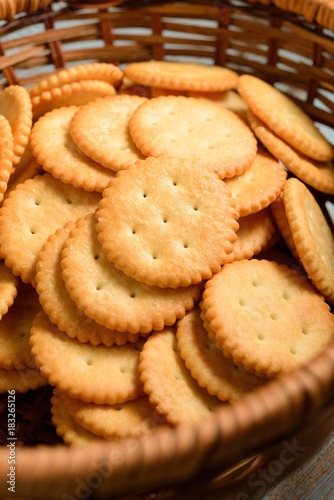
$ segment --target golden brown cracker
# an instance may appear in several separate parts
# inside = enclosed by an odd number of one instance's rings
[[[157,406],[159,413],[165,414],[168,422],[175,425],[183,423],[198,423],[206,416],[210,415],[220,404],[219,400],[200,387],[187,369],[179,353],[174,328],[165,328],[162,332],[154,333],[146,342],[140,356],[140,364],[141,380],[144,385],[144,390],[149,396],[150,402]]]
[[[34,155],[45,171],[50,172],[53,176],[66,184],[70,184],[77,188],[81,188],[87,191],[91,191],[102,192],[108,185],[111,179],[115,177],[113,173],[94,161],[89,157],[82,153],[75,144],[72,139],[70,131],[70,126],[72,118],[79,109],[77,106],[69,106],[53,110],[42,117],[35,124],[32,130],[30,141],[31,147]]]
[[[54,233],[57,228],[61,227],[70,220],[76,220],[79,216],[84,216],[95,209],[100,198],[99,194],[94,192],[90,193],[62,183],[48,174],[38,176],[19,185],[8,197],[0,210],[0,257],[5,259],[6,266],[12,269],[13,273],[20,276],[25,283],[31,283],[35,286],[35,267],[38,254],[49,235]]]
[[[333,337],[334,331],[334,317],[324,299],[307,280],[285,266],[281,266],[274,262],[253,259],[233,262],[224,266],[220,272],[207,282],[203,298],[206,320],[225,353],[232,357],[234,363],[259,376],[272,377],[282,373],[290,372],[309,361],[324,349]]]
[[[144,161],[139,161],[128,169],[118,173],[117,177],[105,191],[96,215],[97,222],[96,228],[103,250],[116,267],[129,276],[150,286],[170,287],[174,288],[188,286],[192,283],[199,283],[219,270],[222,263],[226,261],[236,237],[238,213],[228,191],[215,174],[195,163],[167,158],[149,158]]]
[[[61,332],[49,320],[45,312],[41,312],[37,315],[30,332],[30,338],[31,350],[37,365],[41,370],[42,375],[46,377],[51,385],[58,387],[60,391],[67,393],[70,397],[77,398],[87,402],[94,402],[98,404],[115,404],[138,398],[143,393],[142,384],[140,383],[138,367],[139,361],[139,353],[143,344],[143,340],[134,344],[130,343],[123,346],[108,347],[100,345],[83,344]]]
[[[94,213],[83,220],[78,221],[77,226],[71,233],[64,246],[61,264],[63,271],[62,275],[67,289],[77,306],[98,323],[108,328],[126,332],[147,334],[154,329],[161,330],[165,324],[170,325],[174,324],[177,319],[183,317],[186,311],[192,308],[195,300],[199,298],[200,292],[197,286],[182,288],[177,290],[165,288],[151,287],[132,279],[116,269],[114,265],[109,262],[96,237]]]

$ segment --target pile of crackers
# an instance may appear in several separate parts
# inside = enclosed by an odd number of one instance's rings
[[[316,356],[334,337],[334,318],[329,305],[334,303],[334,237],[314,196],[317,191],[334,195],[334,149],[308,116],[288,98],[267,83],[251,75],[239,75],[225,68],[195,64],[150,61],[130,64],[123,71],[111,64],[98,63],[74,67],[57,73],[28,90],[12,85],[0,93],[0,285],[0,392],[14,390],[24,392],[49,384],[54,387],[52,413],[57,432],[69,444],[86,444],[96,439],[110,439],[143,434],[158,426],[197,423],[215,409],[285,373],[291,372]]]

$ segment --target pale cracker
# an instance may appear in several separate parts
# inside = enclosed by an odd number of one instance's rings
[[[234,245],[233,252],[228,257],[228,262],[232,262],[235,260],[249,259],[267,247],[276,230],[276,226],[275,221],[268,207],[259,212],[242,217],[238,220],[239,225],[239,229],[237,232],[237,239]]]
[[[247,114],[249,122],[256,135],[270,152],[280,161],[285,165],[285,167],[300,179],[314,188],[325,193],[334,194],[334,167],[333,162],[322,163],[311,159],[291,147],[270,130],[270,129],[249,110]]]
[[[152,99],[142,105],[134,112],[129,124],[130,133],[134,142],[143,155],[158,157],[163,155],[193,161],[216,172],[220,178],[229,178],[241,174],[250,167],[255,158],[257,149],[257,142],[248,126],[237,116],[232,112],[205,99],[169,96]]]
[[[61,332],[49,320],[45,312],[41,312],[37,315],[30,332],[31,353],[35,358],[36,365],[41,368],[42,375],[46,377],[50,384],[57,387],[71,397],[80,399],[86,402],[94,402],[98,404],[113,404],[137,398],[144,393],[139,378],[138,364],[139,360],[139,353],[143,344],[143,340],[134,344],[130,343],[123,346],[106,347],[101,345],[95,346],[88,344],[83,344]]]
[[[12,269],[14,275],[20,275],[23,281],[35,285],[35,267],[38,254],[49,235],[54,233],[56,229],[68,222],[95,210],[100,197],[99,193],[91,193],[77,189],[70,185],[66,185],[55,179],[49,173],[42,176],[38,176],[19,185],[8,197],[0,210],[0,256],[5,259],[6,266]]]
[[[0,115],[3,115],[8,121],[11,127],[14,140],[14,153],[13,164],[16,165],[19,163],[29,139],[32,125],[32,104],[28,92],[23,87],[16,85],[11,85],[0,92]]]
[[[79,309],[71,298],[66,288],[61,274],[62,270],[60,265],[64,243],[68,237],[70,230],[75,227],[75,223],[69,222],[65,227],[57,230],[55,234],[50,236],[38,256],[36,268],[36,289],[39,295],[40,302],[45,312],[49,315],[49,319],[62,331],[66,332],[71,338],[75,338],[84,343],[89,342],[94,345],[102,344],[109,346],[114,344],[121,345],[125,344],[127,341],[134,342],[138,341],[139,336],[128,332],[119,332],[115,330],[111,330],[98,324]]]
[[[255,213],[269,206],[281,193],[287,176],[287,173],[283,166],[274,159],[269,153],[259,152],[256,157],[250,169],[239,176],[236,176],[231,179],[225,179],[226,186],[231,192],[232,198],[237,202],[241,218],[242,217]]]
[[[148,285],[177,288],[200,282],[219,270],[222,263],[226,262],[228,253],[232,252],[232,244],[236,239],[238,213],[229,192],[215,174],[196,163],[162,157],[158,159],[152,158],[137,162],[126,170],[118,173],[117,177],[105,191],[96,214],[98,238],[107,257],[119,269],[129,276]]]
[[[262,80],[251,75],[243,75],[239,77],[238,86],[238,91],[253,113],[265,123],[272,131],[297,150],[314,159],[321,161],[328,161],[334,159],[334,148],[324,137],[316,127],[310,117],[305,114],[299,106],[294,103],[291,99],[281,92]]]
[[[190,370],[191,374],[197,381],[200,386],[207,389],[210,394],[216,396],[223,401],[235,400],[245,393],[263,384],[263,379],[260,379],[238,367],[231,361],[224,357],[222,353],[208,337],[208,334],[203,325],[200,315],[200,309],[196,307],[177,323],[177,332],[176,332],[178,347],[180,351],[180,355],[185,362],[186,367]]]
[[[108,63],[95,63],[91,64],[81,65],[62,70],[55,74],[43,80],[34,86],[29,91],[30,97],[32,98],[43,93],[43,92],[52,90],[54,88],[67,84],[84,80],[97,80],[104,81],[112,85],[117,87],[120,83],[122,79],[122,71],[115,65]]]
[[[140,364],[141,380],[144,385],[144,392],[149,395],[150,402],[156,406],[159,413],[165,414],[168,422],[175,425],[185,423],[198,423],[206,416],[210,415],[221,403],[216,397],[212,396],[198,385],[189,372],[180,356],[174,329],[170,327],[158,333],[154,333],[147,339],[140,356]]]
[[[77,106],[62,107],[64,108],[55,109],[39,119],[33,127],[30,139],[31,147],[34,155],[45,171],[50,172],[55,178],[60,179],[63,183],[70,184],[77,188],[81,188],[87,191],[93,191],[102,192],[108,185],[111,179],[115,177],[114,173],[106,169],[81,152],[73,141],[70,132],[70,126],[72,118],[79,109]]]
[[[223,91],[237,87],[238,75],[234,71],[218,66],[188,63],[161,61],[147,61],[128,64],[124,70],[124,75],[134,82],[141,84],[159,88],[181,90],[214,91]]]
[[[136,147],[131,138],[128,127],[129,121],[137,107],[148,100],[137,96],[121,96],[117,95],[98,99],[80,108],[73,117],[71,123],[71,133],[73,140],[79,149],[88,156],[108,169],[116,171],[126,168],[130,164],[144,157]]]
[[[13,191],[19,184],[21,184],[27,180],[33,178],[38,175],[42,175],[44,172],[43,168],[37,161],[33,156],[28,163],[26,163],[22,169],[20,168],[21,162],[17,167],[14,173],[10,176],[4,198],[5,199],[8,197],[9,193]]]
[[[67,289],[77,306],[98,323],[107,327],[125,332],[147,334],[154,329],[161,330],[165,324],[170,325],[174,324],[177,319],[183,317],[186,311],[192,308],[195,300],[199,298],[200,292],[197,286],[175,290],[166,288],[150,287],[131,278],[116,269],[108,260],[96,238],[94,214],[90,214],[86,219],[78,221],[77,226],[71,233],[64,246],[63,257],[61,264],[63,271],[62,275]]]
[[[0,321],[0,367],[9,370],[13,369],[34,368],[36,367],[33,357],[31,355],[31,351],[29,343],[29,334],[33,321],[37,314],[41,309],[37,293],[30,285],[25,285],[21,283],[14,303]]]
[[[46,113],[56,108],[73,105],[80,106],[101,97],[109,95],[115,95],[116,92],[114,87],[108,83],[96,80],[84,80],[79,82],[75,82],[57,87],[43,93],[32,98],[32,108],[34,121]]]
[[[322,351],[334,336],[334,317],[324,299],[307,280],[285,266],[281,266],[274,262],[253,259],[233,262],[224,266],[220,272],[207,282],[203,298],[206,319],[225,353],[232,357],[234,363],[259,376],[273,377],[279,374],[290,372],[309,361]]]
[[[334,238],[320,207],[311,193],[304,184],[297,179],[292,178],[287,181],[287,185],[284,189],[283,196],[285,211],[296,249],[300,259],[308,275],[316,287],[326,298],[329,303],[334,304]]]
[[[91,403],[86,403],[79,400],[71,398],[65,394],[58,391],[65,409],[74,420],[85,429],[94,433],[107,439],[116,438],[122,438],[147,434],[160,423],[164,422],[164,417],[158,415],[154,406],[150,404],[147,396],[143,396],[133,401],[111,405],[99,405]]]
[[[21,369],[15,370],[17,369],[8,370],[0,368],[0,394],[6,393],[13,390],[19,393],[23,393],[27,392],[31,390],[35,390],[42,386],[48,385],[47,380],[43,377],[38,369],[27,368]]]

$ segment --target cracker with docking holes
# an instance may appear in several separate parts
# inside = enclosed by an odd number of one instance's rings
[[[96,346],[81,343],[75,339],[70,338],[49,321],[48,316],[42,311],[37,315],[30,332],[30,339],[31,351],[37,365],[41,370],[42,375],[46,377],[50,384],[57,387],[71,397],[80,399],[86,402],[93,402],[99,404],[111,404],[120,403],[137,398],[143,394],[143,389],[140,381],[138,368],[139,360],[139,353],[143,345],[142,339],[135,344],[129,343],[122,346],[107,347],[102,345]]]
[[[75,223],[69,222],[65,227],[57,230],[55,234],[50,236],[39,254],[36,269],[36,289],[39,295],[40,302],[44,310],[48,315],[52,323],[56,324],[59,330],[66,332],[71,338],[75,338],[84,343],[89,342],[94,345],[102,344],[109,346],[115,344],[122,345],[129,341],[136,342],[139,338],[139,334],[132,334],[128,332],[119,332],[115,330],[111,330],[97,323],[77,307],[66,288],[62,276],[61,262],[64,243],[68,237],[70,230],[75,227]]]
[[[281,194],[287,175],[287,173],[282,165],[277,162],[270,154],[263,152],[259,152],[256,157],[250,169],[239,176],[236,176],[231,179],[225,179],[225,186],[231,191],[232,197],[238,205],[240,217],[243,217],[258,212],[271,204]]]
[[[258,118],[249,109],[247,116],[251,127],[255,134],[269,151],[280,161],[285,165],[285,167],[301,180],[319,191],[331,194],[334,194],[334,166],[332,161],[324,163],[309,158],[290,146],[275,134]]]
[[[122,71],[116,66],[110,63],[93,63],[91,64],[81,65],[63,70],[43,80],[34,86],[29,90],[30,97],[32,98],[45,92],[61,86],[67,84],[84,80],[97,80],[104,81],[112,85],[117,87],[120,83],[122,79]]]
[[[19,283],[18,279],[13,274],[10,269],[4,265],[4,261],[0,261],[0,320],[6,314],[8,310],[12,305],[16,296]]]
[[[102,192],[108,185],[111,179],[115,177],[114,173],[107,169],[84,154],[78,148],[73,141],[70,132],[70,126],[72,118],[79,109],[77,106],[69,106],[53,110],[42,117],[38,121],[33,127],[30,139],[31,147],[34,155],[45,171],[50,172],[53,176],[66,184],[70,184],[77,188],[81,188],[87,191],[93,191]]]
[[[19,393],[23,393],[40,388],[42,386],[48,385],[48,381],[41,375],[40,370],[36,368],[31,368],[15,369],[7,370],[0,367],[0,394],[3,394],[13,390]]]
[[[92,432],[107,439],[133,436],[137,436],[148,433],[158,425],[165,422],[165,418],[158,415],[155,407],[151,405],[147,396],[143,396],[135,400],[113,405],[99,405],[91,403],[86,403],[77,399],[71,398],[65,394],[57,391],[61,397],[64,407],[71,417],[80,425],[87,430]]]
[[[169,158],[149,158],[143,161],[140,160],[126,170],[119,172],[116,178],[104,192],[96,214],[98,238],[110,262],[114,262],[115,267],[137,280],[151,286],[170,287],[185,287],[208,278],[220,269],[221,264],[227,261],[227,256],[233,249],[232,245],[236,239],[238,212],[228,190],[215,174],[195,163]]]
[[[224,353],[232,357],[234,363],[259,376],[271,377],[284,373],[290,372],[309,361],[324,349],[332,339],[334,334],[334,316],[324,298],[306,279],[293,270],[270,261],[253,259],[233,262],[224,266],[220,272],[207,282],[203,298],[205,317]]]
[[[57,228],[62,227],[69,221],[73,221],[95,210],[101,195],[95,192],[90,193],[54,179],[49,173],[42,176],[38,176],[19,185],[10,194],[3,204],[0,210],[0,256],[5,259],[6,266],[12,269],[13,273],[20,276],[25,283],[31,283],[35,286],[35,268],[38,254],[41,250],[49,235],[54,233]]]
[[[124,70],[124,75],[134,82],[144,85],[160,88],[174,90],[188,90],[214,92],[225,91],[236,87],[238,80],[238,74],[231,70],[219,66],[165,61],[147,61],[143,62],[128,64]]]
[[[98,438],[95,434],[85,429],[79,424],[77,424],[73,418],[69,415],[65,408],[62,400],[58,391],[55,387],[51,401],[51,407],[52,421],[56,429],[57,434],[64,440],[64,443],[69,445],[86,446],[90,445]]]
[[[217,396],[220,400],[225,401],[235,400],[243,394],[256,388],[263,384],[264,380],[257,377],[236,366],[232,361],[228,360],[209,338],[202,321],[200,317],[200,309],[196,307],[177,323],[177,330],[176,335],[181,358],[185,361],[186,367],[190,370],[191,374],[201,387],[206,388],[211,395]]]
[[[70,234],[64,245],[61,264],[63,271],[62,275],[67,289],[72,299],[85,314],[101,325],[124,332],[147,334],[154,330],[161,330],[166,325],[172,325],[178,319],[184,316],[185,312],[193,307],[194,301],[199,299],[200,293],[199,286],[194,286],[178,289],[151,287],[137,281],[127,276],[122,272],[117,270],[113,264],[109,262],[98,241],[96,236],[94,214],[90,214],[85,220],[79,220],[76,227]]]
[[[14,141],[11,127],[8,121],[4,116],[0,115],[0,203],[1,203],[7,190],[8,184],[13,167],[14,151]]]
[[[302,182],[295,178],[287,180],[287,184],[283,191],[283,198],[287,220],[299,258],[303,265],[309,277],[317,288],[325,297],[329,303],[334,304],[334,240],[333,235],[320,207],[312,194]]]
[[[178,347],[174,328],[169,327],[160,332],[156,332],[148,338],[140,355],[140,364],[141,380],[144,385],[144,392],[149,395],[150,402],[156,406],[159,413],[165,414],[168,422],[174,425],[185,423],[198,423],[206,416],[210,415],[214,410],[222,404],[220,400],[199,386],[186,367],[180,355]]]
[[[269,84],[254,76],[245,74],[239,77],[238,84],[238,91],[253,113],[264,122],[267,127],[290,145],[299,151],[312,158],[321,161],[328,161],[334,159],[334,149],[316,127],[310,117],[306,115],[300,107],[284,94]]]
[[[60,108],[64,106],[70,106],[74,105],[79,106],[83,105],[100,97],[117,94],[115,88],[107,82],[96,80],[81,80],[83,81],[66,84],[59,87],[54,88],[32,98],[32,108],[34,122],[44,114],[56,108]]]
[[[11,85],[0,92],[0,115],[3,115],[8,121],[11,127],[14,143],[14,157],[12,161],[14,166],[18,164],[23,154],[28,143],[32,125],[32,104],[28,92],[23,87],[16,85]]]
[[[29,332],[33,322],[37,314],[41,309],[37,293],[30,285],[26,285],[21,283],[19,287],[18,294],[13,304],[0,322],[0,367],[9,370],[15,369],[19,370],[27,367],[32,368],[36,367],[33,357],[31,355],[31,351],[29,343]]]
[[[234,245],[233,252],[228,257],[228,262],[232,262],[235,260],[249,259],[260,252],[267,247],[271,240],[274,236],[276,231],[276,226],[275,221],[268,207],[254,214],[251,214],[238,220],[239,226],[237,233],[237,239]]]
[[[117,95],[98,99],[80,108],[73,117],[71,123],[71,134],[74,142],[81,151],[104,167],[113,171],[117,171],[125,168],[139,159],[143,159],[143,156],[132,141],[129,131],[129,121],[137,107],[148,100],[139,96],[121,95]]]
[[[173,157],[194,162],[217,173],[221,179],[239,175],[251,167],[256,155],[257,147],[257,142],[250,128],[234,113],[205,99],[190,98],[186,97],[167,96],[152,99],[138,107],[131,119],[129,125],[130,133],[134,142],[143,155],[156,157],[165,156]]]

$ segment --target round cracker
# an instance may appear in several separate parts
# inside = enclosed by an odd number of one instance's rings
[[[285,211],[289,226],[298,255],[308,275],[316,287],[326,298],[332,305],[334,302],[334,240],[332,232],[324,216],[320,207],[311,193],[304,184],[297,179],[292,178],[287,181],[287,185],[283,192],[283,198]]]
[[[185,361],[186,366],[201,387],[206,388],[211,395],[216,396],[223,401],[235,400],[245,393],[263,384],[263,379],[260,379],[238,367],[231,361],[225,358],[223,354],[208,337],[207,332],[200,317],[200,311],[197,306],[182,319],[178,321],[176,335],[181,358]]]
[[[234,245],[233,252],[228,257],[228,262],[232,262],[235,260],[249,259],[260,252],[267,247],[275,233],[276,229],[275,221],[268,207],[257,213],[242,217],[238,220],[239,226],[237,233],[237,239]]]
[[[13,166],[14,154],[14,141],[11,127],[8,121],[5,117],[0,115],[0,203],[2,202],[5,193],[7,189],[9,180],[12,170]]]
[[[32,125],[32,105],[30,97],[27,91],[23,87],[16,85],[11,85],[0,92],[0,115],[3,115],[8,121],[11,127],[14,143],[14,153],[13,164],[16,165],[19,163],[29,139]]]
[[[65,444],[82,446],[89,445],[98,439],[96,435],[85,429],[72,418],[68,413],[65,408],[62,400],[57,389],[55,387],[51,401],[51,407],[52,421],[56,429],[57,435],[63,438]],[[100,437],[99,439],[104,439]]]
[[[19,185],[8,197],[0,210],[0,256],[5,259],[6,266],[12,269],[13,273],[20,276],[25,283],[31,283],[35,286],[35,268],[38,254],[49,235],[54,233],[58,227],[62,227],[69,221],[84,216],[88,213],[94,211],[100,198],[98,193],[91,193],[77,189],[70,185],[66,185],[55,179],[49,173],[42,176],[38,176]]]
[[[137,107],[148,100],[142,97],[125,95],[118,95],[102,98],[81,107],[73,117],[71,124],[71,134],[75,143],[81,151],[104,167],[117,172],[138,160],[144,158],[136,147],[131,138],[128,127],[129,121]]]
[[[91,64],[81,65],[65,69],[43,80],[34,86],[29,91],[30,97],[32,98],[45,92],[69,83],[78,82],[84,80],[97,80],[104,81],[112,85],[117,87],[120,83],[122,79],[122,71],[116,66],[110,63],[93,63]]]
[[[115,404],[138,398],[143,392],[139,377],[138,365],[139,361],[139,353],[144,342],[139,340],[136,344],[128,343],[123,346],[106,347],[101,345],[95,346],[88,344],[83,344],[61,332],[49,320],[47,315],[42,311],[37,315],[30,332],[31,352],[35,358],[36,364],[41,370],[42,375],[46,377],[51,385],[55,386],[72,397],[88,402]]]
[[[218,105],[222,106],[238,115],[243,121],[247,123],[247,118],[246,114],[248,109],[248,107],[244,100],[240,97],[238,93],[232,90],[228,90],[224,92],[196,92],[192,91],[188,92],[188,97],[203,98],[207,99],[213,102]]]
[[[114,173],[97,163],[89,157],[84,155],[77,147],[73,141],[71,136],[70,129],[71,120],[79,108],[76,106],[70,106],[57,109],[55,109],[39,119],[32,129],[30,140],[31,147],[34,155],[45,171],[49,172],[56,178],[67,184],[90,191],[102,192],[108,185],[111,179],[115,177]]]
[[[23,393],[40,388],[42,386],[48,385],[47,380],[43,377],[38,369],[26,368],[20,369],[16,369],[8,370],[0,368],[0,394],[3,394],[13,390],[19,393]]]
[[[80,106],[101,97],[109,95],[115,95],[116,91],[114,87],[107,82],[95,80],[81,80],[83,81],[66,84],[59,87],[54,88],[32,98],[32,108],[34,121],[46,113],[56,108],[73,105]]]
[[[151,286],[170,287],[174,288],[188,286],[193,283],[199,283],[219,270],[222,263],[226,261],[236,237],[238,213],[228,191],[215,174],[197,164],[169,158],[148,158],[119,173],[117,177],[105,191],[96,214],[98,238],[109,260],[115,263],[115,267],[137,280]]]
[[[334,167],[333,162],[322,163],[311,159],[291,147],[270,130],[270,129],[249,110],[247,114],[250,125],[256,135],[270,152],[280,161],[284,164],[286,168],[303,181],[314,188],[325,193],[334,194]]]
[[[68,237],[70,230],[74,228],[75,224],[70,222],[63,228],[58,229],[55,234],[50,236],[39,254],[36,269],[36,289],[39,295],[39,299],[42,306],[52,323],[56,324],[59,330],[66,332],[71,338],[75,338],[84,343],[89,342],[94,345],[103,344],[110,347],[112,344],[123,345],[128,341],[135,342],[139,339],[139,335],[135,335],[128,332],[120,332],[106,328],[85,315],[75,304],[65,286],[62,276],[61,262],[64,243]]]
[[[221,271],[206,283],[206,289],[203,295],[203,302],[206,320],[222,348],[225,355],[232,357],[234,363],[259,376],[272,377],[282,373],[287,373],[308,362],[324,349],[333,337],[334,331],[334,317],[324,299],[309,282],[295,271],[274,262],[253,259],[233,262],[224,266]]]
[[[214,91],[218,92],[228,90],[236,87],[238,80],[238,75],[233,71],[219,66],[165,61],[144,61],[146,62],[130,63],[124,70],[124,75],[134,82],[141,84],[159,88],[181,90]]]
[[[147,334],[154,329],[160,330],[166,325],[173,325],[177,319],[183,317],[186,311],[192,308],[195,300],[198,300],[200,294],[198,286],[176,289],[150,287],[131,278],[116,269],[114,265],[109,262],[98,241],[94,226],[95,226],[94,214],[90,214],[85,220],[79,220],[76,227],[70,234],[64,245],[61,264],[63,271],[62,275],[71,297],[80,309],[89,317],[108,328],[126,332]]]
[[[232,112],[205,99],[199,99],[183,97],[168,96],[153,99],[142,105],[134,112],[129,124],[130,133],[134,142],[143,155],[158,157],[163,155],[193,161],[216,172],[220,178],[229,178],[241,174],[250,167],[256,156],[257,144],[256,140],[248,126],[237,116]]]
[[[271,212],[275,219],[279,231],[295,259],[299,262],[299,256],[295,246],[292,234],[290,229],[288,220],[286,216],[284,203],[283,198],[283,192],[281,194],[270,207]]]
[[[18,279],[14,276],[10,269],[6,267],[3,261],[0,264],[0,320],[6,314],[8,310],[12,305],[17,294],[18,283]]]
[[[65,409],[74,420],[85,429],[105,438],[110,439],[115,437],[120,438],[131,437],[149,433],[155,427],[165,418],[157,416],[155,407],[151,405],[147,396],[141,397],[133,401],[129,401],[112,405],[99,405],[91,403],[86,403],[77,399],[71,398],[65,394],[58,391]]]
[[[281,193],[287,176],[287,173],[282,165],[277,162],[271,155],[265,152],[259,152],[256,157],[250,169],[241,175],[225,180],[226,187],[231,191],[232,197],[238,205],[240,217],[243,217],[259,211],[269,206]]]
[[[34,289],[29,285],[21,284],[16,298],[13,305],[9,309],[7,313],[0,321],[0,367],[9,370],[15,369],[19,370],[27,367],[32,368],[36,367],[33,357],[31,355],[31,351],[29,343],[29,332],[34,319],[41,308],[38,297]]]
[[[206,416],[211,414],[221,403],[216,397],[212,396],[204,389],[199,386],[186,367],[180,356],[174,328],[166,328],[161,332],[155,333],[149,337],[144,346],[140,356],[140,364],[141,380],[144,385],[144,392],[149,395],[150,402],[156,406],[159,413],[165,414],[168,422],[175,425],[185,423],[198,423]]]
[[[316,127],[310,117],[305,114],[299,106],[295,104],[292,100],[269,84],[258,78],[251,75],[243,75],[239,77],[238,86],[238,91],[253,113],[259,118],[277,135],[297,150],[314,159],[321,161],[331,161],[334,157],[334,147],[327,141]]]
[[[43,168],[37,161],[33,156],[30,161],[26,163],[22,169],[21,168],[20,163],[17,167],[14,173],[10,176],[5,194],[3,199],[6,199],[11,191],[12,191],[20,184],[21,184],[27,180],[33,178],[38,175],[42,175],[44,172]]]

